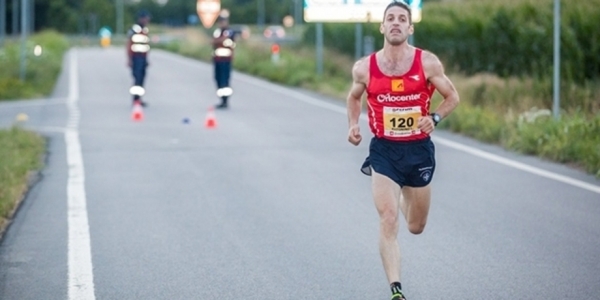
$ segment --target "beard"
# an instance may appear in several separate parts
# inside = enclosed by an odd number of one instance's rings
[[[388,44],[395,46],[401,45],[403,43],[407,40],[407,37],[405,36],[397,36],[389,37],[391,36],[386,36],[385,38]]]

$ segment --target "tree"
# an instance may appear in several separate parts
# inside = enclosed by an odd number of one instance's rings
[[[36,15],[42,16],[47,21],[37,25],[41,28],[52,28],[64,32],[75,32],[77,29],[77,13],[73,7],[68,4],[67,0],[47,0],[47,11],[36,11]]]

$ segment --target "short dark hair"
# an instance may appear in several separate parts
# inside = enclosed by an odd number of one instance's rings
[[[138,19],[147,17],[149,18],[151,17],[151,13],[150,15],[149,11],[142,9],[137,12],[136,16]]]
[[[400,7],[404,9],[408,12],[409,19],[409,23],[412,24],[412,14],[410,6],[405,2],[402,0],[394,0],[385,8],[384,13],[384,21],[387,14],[387,11],[392,7]]]

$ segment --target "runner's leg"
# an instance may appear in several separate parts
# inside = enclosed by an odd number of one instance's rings
[[[399,201],[410,232],[414,234],[418,234],[422,233],[426,225],[431,201],[431,189],[430,185],[423,187],[410,187],[406,186],[402,188],[402,199]]]
[[[389,282],[400,282],[400,251],[397,238],[399,226],[399,201],[401,190],[399,185],[386,176],[380,174],[372,171],[372,188],[375,205],[380,217],[380,241],[379,243],[380,253],[384,269]]]

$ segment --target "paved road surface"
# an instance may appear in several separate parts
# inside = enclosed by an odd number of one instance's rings
[[[343,104],[301,91],[292,90],[238,73],[233,74],[234,93],[231,110],[217,113],[218,128],[209,131],[202,126],[207,108],[217,102],[210,65],[154,50],[147,78],[147,100],[150,104],[142,123],[131,122],[128,89],[131,82],[122,49],[78,49],[66,57],[64,71],[52,99],[10,103],[0,106],[0,126],[8,126],[20,111],[31,116],[27,124],[49,138],[47,162],[40,182],[32,189],[0,246],[0,299],[389,299],[389,293],[380,262],[377,245],[378,219],[371,199],[369,179],[357,171],[367,151],[367,142],[355,148],[346,143],[346,120]],[[448,133],[436,132],[438,167],[435,177],[430,221],[424,234],[412,237],[403,226],[400,236],[404,258],[403,283],[409,299],[600,299],[600,181],[573,169],[510,153]],[[181,123],[186,116],[192,123]]]

